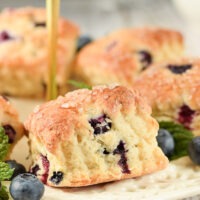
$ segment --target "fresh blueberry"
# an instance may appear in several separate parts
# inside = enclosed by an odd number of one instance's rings
[[[190,126],[193,119],[193,117],[195,113],[196,112],[189,107],[190,106],[184,105],[180,108],[178,115],[178,122],[182,124],[185,128],[190,129]]]
[[[186,72],[188,70],[192,68],[192,65],[188,64],[184,64],[186,65],[168,65],[167,68],[172,72],[175,74],[182,74]]]
[[[85,36],[80,36],[78,40],[77,48],[77,52],[78,52],[85,46],[93,41],[93,40],[90,36],[84,35]]]
[[[152,58],[151,54],[147,51],[146,50],[142,50],[138,52],[139,56],[139,60],[142,66],[142,70],[145,70],[152,62]]]
[[[164,154],[168,157],[169,157],[173,154],[175,146],[175,143],[173,138],[169,131],[168,131],[165,129],[159,129],[158,134],[156,138],[158,143],[158,145],[162,150]]]
[[[14,169],[14,171],[12,177],[9,179],[11,180],[15,177],[20,174],[26,173],[26,169],[25,168],[22,164],[18,163],[14,160],[6,160],[8,161],[4,161],[11,167],[9,168]]]
[[[53,176],[51,176],[50,181],[57,185],[58,184],[63,180],[63,176],[64,176],[62,172],[60,171],[56,171],[58,172],[53,172]]]
[[[38,180],[37,177],[32,174],[26,173],[16,176],[12,181],[9,189],[11,195],[14,200],[40,200],[44,193],[44,186],[41,181]]]
[[[100,117],[91,119],[90,118],[89,122],[93,128],[94,129],[94,133],[95,135],[102,134],[103,134],[111,129],[112,125],[110,118],[105,114],[101,115]]]
[[[13,143],[15,139],[16,133],[16,132],[12,126],[8,124],[7,125],[3,125],[3,127],[5,131],[5,132],[8,136],[9,140],[9,143]]]
[[[125,143],[121,140],[116,148],[113,152],[113,155],[117,155],[116,154],[120,155],[120,160],[118,161],[118,165],[121,167],[122,171],[122,173],[125,173],[130,174],[131,172],[128,167],[126,155],[126,152],[129,151],[125,149]]]
[[[200,165],[200,136],[197,136],[196,138],[195,136],[189,144],[188,149],[188,153],[190,158],[195,164]]]

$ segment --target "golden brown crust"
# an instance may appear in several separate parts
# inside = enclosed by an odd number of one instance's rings
[[[82,125],[77,117],[79,115],[82,113],[87,112],[88,105],[92,105],[90,109],[94,109],[94,105],[102,105],[104,111],[107,111],[113,117],[116,113],[119,102],[122,104],[123,112],[127,112],[130,108],[130,104],[135,104],[135,108],[139,104],[141,108],[142,108],[140,112],[145,112],[146,114],[150,114],[150,108],[140,99],[137,94],[138,93],[134,94],[130,91],[123,88],[117,86],[114,90],[105,87],[95,87],[92,91],[87,89],[82,89],[67,93],[65,97],[60,96],[56,101],[51,101],[39,107],[36,107],[35,111],[31,114],[25,124],[26,128],[27,129],[35,134],[41,140],[43,144],[50,152],[54,152],[58,143],[69,138],[72,133],[72,129],[75,127],[79,127]]]
[[[151,106],[153,110],[153,115],[157,117],[168,117],[172,119],[177,119],[177,115],[181,106],[186,105],[192,110],[196,111],[195,117],[197,117],[200,109],[200,78],[199,80],[200,74],[200,58],[183,58],[177,60],[153,66],[144,72],[136,81],[133,88],[139,91],[143,97],[147,99],[148,102]],[[183,67],[187,65],[191,65],[191,68],[180,74],[174,73],[167,67],[172,66],[178,66]],[[194,127],[194,132],[197,127]],[[197,134],[200,134],[199,129]]]
[[[147,98],[147,100],[152,107],[159,107],[163,109],[169,109],[169,106],[174,106],[174,107],[182,105],[184,103],[188,105],[193,109],[197,109],[200,107],[200,103],[198,99],[200,98],[200,93],[196,93],[200,85],[200,78],[199,80],[200,72],[200,59],[190,58],[185,58],[173,61],[152,66],[152,67],[147,70],[139,77],[137,79],[133,88],[138,90],[143,95]],[[184,73],[178,74],[171,72],[168,68],[169,65],[181,66],[186,65],[192,65],[191,69],[189,69]]]
[[[46,14],[45,9],[40,8],[26,7],[28,8],[12,9],[5,9],[0,15],[0,31],[5,31],[14,38],[12,40],[1,42],[0,49],[0,66],[1,88],[0,92],[2,92],[17,96],[43,96],[43,86],[47,81],[48,63],[48,39],[47,41],[48,34],[46,26]],[[78,27],[72,23],[60,17],[58,24],[58,34],[57,57],[58,62],[57,69],[57,80],[59,87],[65,87],[66,91],[66,79],[69,75],[70,67],[76,48],[76,42],[79,32]],[[37,22],[45,25],[43,26],[36,26]]]
[[[158,130],[158,123],[150,116],[151,112],[150,107],[142,99],[137,92],[133,92],[121,86],[113,86],[107,87],[102,86],[100,87],[95,87],[91,90],[84,89],[71,92],[64,97],[60,97],[36,108],[26,121],[25,126],[29,133],[33,163],[32,170],[35,166],[39,166],[39,171],[35,173],[39,178],[49,185],[57,187],[70,186],[68,187],[83,186],[139,176],[157,171],[166,167],[168,161],[158,146],[155,137]],[[102,121],[104,128],[108,128],[107,131],[99,134],[94,132],[95,128],[91,124],[90,120],[95,120],[102,116],[106,121]],[[52,180],[53,174],[58,172],[62,172],[64,178],[56,184]],[[120,143],[122,146],[119,151],[124,148],[121,153],[114,153]],[[49,161],[49,168],[43,165],[44,159]],[[130,172],[123,168],[126,162]],[[49,178],[44,181],[44,176]],[[107,122],[111,123],[110,128]],[[104,152],[106,148],[107,153]]]
[[[153,62],[158,62],[178,57],[183,54],[183,40],[182,35],[178,32],[171,30],[155,28],[144,28],[130,29],[122,29],[112,33],[86,46],[79,54],[77,58],[76,63],[75,73],[78,79],[82,79],[91,85],[106,84],[115,82],[130,86],[133,82],[136,75],[141,72],[143,67],[139,60],[140,59],[138,53],[140,51],[146,51],[150,53],[152,57]]]

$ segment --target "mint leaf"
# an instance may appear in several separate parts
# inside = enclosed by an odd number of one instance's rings
[[[174,153],[173,154],[170,158],[170,160],[172,160],[188,155],[188,145],[189,143],[192,139],[194,137],[191,131],[184,128],[182,125],[174,123],[175,122],[167,122],[161,121],[163,122],[159,122],[160,128],[162,128],[168,130],[172,135],[174,139],[175,145]]]
[[[7,163],[0,161],[0,181],[6,180],[10,179],[13,173],[14,169],[11,169]]]
[[[9,194],[8,196],[7,188],[5,186],[1,186],[0,191],[0,200],[9,200]]]
[[[89,89],[90,89],[91,91],[92,87],[82,82],[77,81],[73,80],[69,80],[68,83],[77,88],[82,89],[84,88]]]
[[[8,152],[9,147],[8,138],[8,137],[5,133],[5,131],[3,127],[0,127],[0,160],[4,160]]]

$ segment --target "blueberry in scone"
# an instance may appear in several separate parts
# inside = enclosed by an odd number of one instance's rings
[[[8,99],[4,96],[0,96],[0,128],[1,126],[4,130],[4,132],[8,137],[8,141],[10,145],[9,147],[9,151],[7,157],[8,159],[10,155],[10,152],[11,154],[13,148],[20,139],[24,134],[25,132],[23,124],[19,121],[19,117],[17,112],[13,106],[11,104]]]
[[[170,60],[179,57],[183,55],[183,39],[181,34],[177,31],[159,28],[127,28],[118,30],[92,42],[83,48],[79,53],[76,59],[74,70],[74,75],[75,79],[82,81],[92,86],[96,85],[117,83],[131,87],[136,77],[146,69],[150,67],[151,64]]]
[[[200,128],[199,124],[200,116],[200,78],[200,58],[183,58],[173,61],[165,62],[152,66],[143,73],[135,82],[133,88],[138,90],[147,100],[152,109],[153,116],[160,121],[173,121],[177,123],[181,124],[187,129],[191,130],[194,135],[200,135]]]
[[[86,89],[82,89],[67,93],[64,97],[60,96],[55,100],[46,103],[36,108],[26,121],[25,126],[29,134],[30,145],[33,161],[30,172],[34,174],[44,183],[51,186],[58,187],[67,186],[71,187],[76,186],[83,186],[141,176],[165,168],[167,165],[168,161],[157,144],[156,139],[158,128],[158,123],[151,116],[151,109],[136,92],[133,92],[122,86],[100,86],[95,87],[91,90]]]
[[[48,33],[46,23],[46,10],[42,8],[24,7],[26,8],[10,9],[5,9],[0,14],[0,80],[1,78],[0,87],[0,94],[7,94],[13,96],[28,97],[41,98],[45,96],[48,77]],[[75,55],[79,31],[76,25],[62,18],[60,18],[58,22],[58,33],[57,56],[57,65],[56,80],[59,92],[63,94],[67,92],[67,82],[71,69],[71,64]]]

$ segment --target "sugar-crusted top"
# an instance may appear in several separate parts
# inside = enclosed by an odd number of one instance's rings
[[[183,40],[182,35],[178,32],[171,30],[164,29],[158,28],[139,28],[135,29],[129,28],[116,31],[102,38],[91,43],[81,50],[77,58],[76,63],[76,70],[77,75],[84,75],[86,80],[92,85],[101,84],[106,84],[114,82],[120,83],[124,85],[128,85],[132,84],[136,75],[141,72],[142,68],[140,61],[140,56],[139,52],[144,50],[150,53],[153,62],[157,62],[182,55],[183,51]]]
[[[100,114],[104,113],[108,113],[110,117],[114,118],[120,112],[125,113],[131,112],[143,115],[149,115],[151,111],[150,107],[144,102],[137,92],[130,91],[124,87],[120,86],[110,87],[102,86],[98,86],[100,87],[95,87],[91,90],[86,89],[82,89],[67,93],[64,97],[62,95],[55,100],[46,103],[38,107],[29,117],[26,121],[25,124],[26,129],[38,138],[45,147],[50,151],[54,151],[57,144],[62,141],[70,140],[71,135],[72,135],[79,129],[90,129],[89,120],[93,117]]]
[[[0,39],[0,67],[6,66],[14,70],[18,70],[17,74],[21,71],[26,71],[26,73],[32,73],[36,76],[45,76],[47,69],[48,48],[46,20],[46,13],[45,9],[41,8],[25,7],[27,8],[14,9],[16,8],[3,10],[0,14],[0,37],[6,37],[2,34],[7,34],[10,39],[3,41],[5,40]],[[77,26],[70,22],[60,17],[58,24],[58,66],[58,81],[66,66],[71,53],[71,49],[74,48],[72,42],[74,43],[79,33]]]
[[[194,58],[184,58],[169,62],[155,65],[150,68],[140,75],[136,81],[133,88],[137,90],[144,96],[155,111],[161,109],[165,111],[169,110],[170,108],[174,108],[178,106],[182,106],[184,104],[188,105],[191,109],[198,110],[200,109],[200,59]]]

